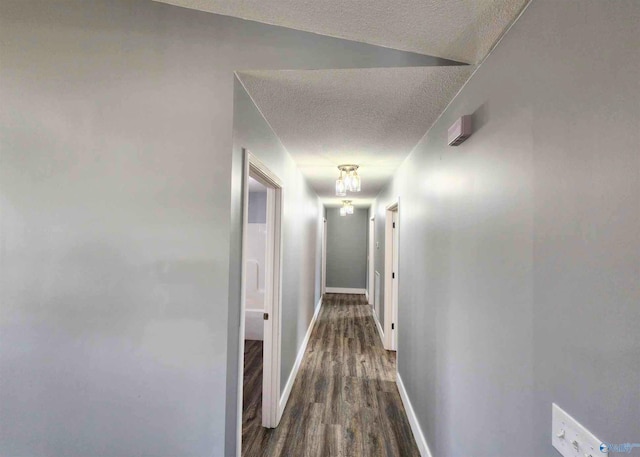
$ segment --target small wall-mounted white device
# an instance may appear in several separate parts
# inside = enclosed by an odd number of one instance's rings
[[[448,130],[448,145],[453,146],[457,146],[463,142],[471,135],[472,131],[472,120],[471,115],[464,115],[457,120]]]
[[[602,442],[555,403],[552,403],[552,446],[564,457],[607,457],[609,450],[606,444]]]

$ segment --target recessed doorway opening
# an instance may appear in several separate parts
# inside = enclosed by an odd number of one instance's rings
[[[399,232],[400,228],[399,213],[399,201],[397,200],[386,207],[385,216],[385,274],[384,307],[384,345],[387,350],[396,351],[398,338],[398,297],[399,271]]]
[[[375,219],[371,217],[369,221],[368,244],[368,253],[367,260],[368,264],[367,271],[367,278],[368,304],[372,306],[374,305],[375,291]]]
[[[243,442],[244,432],[256,427],[274,428],[278,425],[280,392],[281,270],[282,246],[281,233],[282,187],[280,179],[252,154],[245,150],[244,159],[242,257],[242,284],[239,365],[239,418],[237,439],[238,443],[237,449],[244,455],[251,455],[247,447],[253,444]]]

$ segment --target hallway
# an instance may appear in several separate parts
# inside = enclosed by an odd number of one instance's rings
[[[260,426],[261,411],[255,398],[245,398],[244,403],[251,406],[243,417],[243,456],[420,456],[395,383],[395,353],[385,351],[378,335],[372,315],[363,295],[327,294],[310,340],[287,406],[278,429],[268,430]],[[254,345],[249,348],[253,355],[246,358],[247,363],[256,364],[255,356],[261,357],[261,350]],[[246,384],[249,380],[245,380],[245,396],[252,392],[254,396],[261,394]]]

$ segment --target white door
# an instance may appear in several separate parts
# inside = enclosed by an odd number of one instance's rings
[[[397,211],[392,211],[392,228],[393,234],[392,257],[392,318],[393,322],[392,327],[392,334],[391,343],[392,350],[397,350],[397,336],[398,330],[397,326],[398,308],[398,286],[399,276],[398,272],[399,268],[399,220]]]
[[[397,350],[397,336],[398,326],[397,319],[398,297],[399,273],[398,261],[399,255],[399,199],[386,208],[385,217],[385,253],[384,270],[385,274],[384,279],[384,309],[383,318],[384,322],[383,326],[384,330],[384,345],[387,350]]]
[[[372,306],[374,303],[374,296],[375,292],[374,288],[375,266],[375,219],[371,217],[369,224],[369,236],[368,259],[368,303]]]
[[[321,267],[322,271],[321,272],[322,276],[321,281],[321,297],[326,293],[326,260],[327,238],[327,219],[323,217],[322,248],[322,257],[321,261],[322,265]]]
[[[280,233],[279,235],[281,195],[280,189],[276,187],[271,183],[265,180],[267,187],[267,205],[266,216],[267,222],[266,267],[264,311],[263,378],[262,414],[262,426],[272,428],[277,426],[279,398],[278,392],[280,365],[279,357],[280,353],[279,316],[279,290],[280,282],[279,278],[280,260]]]

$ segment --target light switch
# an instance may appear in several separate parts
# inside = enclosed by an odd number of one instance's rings
[[[567,413],[554,403],[552,406],[552,443],[555,449],[564,457],[596,457],[609,455],[600,450],[601,441],[590,432]]]

